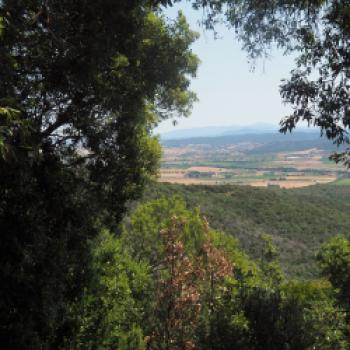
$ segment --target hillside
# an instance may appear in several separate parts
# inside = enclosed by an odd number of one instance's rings
[[[169,184],[157,184],[146,192],[145,199],[158,198],[163,196],[168,197],[174,195],[182,196],[189,207],[199,207],[213,228],[222,230],[227,234],[238,237],[243,248],[254,258],[258,258],[261,253],[261,243],[259,236],[264,233],[272,235],[275,244],[279,247],[281,262],[284,269],[290,276],[307,278],[315,276],[317,272],[316,265],[313,260],[314,253],[324,241],[337,234],[349,235],[350,223],[350,186],[335,183],[331,185],[318,185],[301,189],[286,190],[275,188],[255,188],[247,186],[188,186]]]
[[[194,138],[203,137],[215,137],[228,135],[247,134],[254,134],[259,133],[274,132],[278,130],[278,125],[267,123],[260,123],[262,122],[249,125],[241,126],[236,125],[228,126],[211,126],[185,129],[181,129],[173,128],[173,130],[163,133],[162,132],[160,136],[162,140],[169,140]]]
[[[301,131],[290,134],[283,134],[276,132],[259,132],[242,134],[224,135],[212,137],[197,137],[178,139],[170,139],[162,140],[162,145],[165,147],[180,147],[188,145],[203,145],[220,146],[232,144],[255,144],[264,151],[276,152],[275,145],[278,144],[278,151],[285,151],[309,148],[318,148],[332,151],[336,150],[336,146],[330,141],[325,138],[321,138],[318,132],[314,131],[305,132]]]

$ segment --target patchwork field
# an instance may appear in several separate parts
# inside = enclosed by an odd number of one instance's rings
[[[268,141],[259,143],[250,142],[240,139],[238,143],[227,143],[213,142],[216,138],[203,140],[207,143],[201,144],[192,139],[183,141],[173,144],[163,144],[163,156],[159,182],[164,182],[191,185],[221,185],[225,184],[248,185],[258,187],[264,187],[297,188],[320,184],[331,183],[338,179],[346,178],[350,175],[342,165],[338,165],[328,160],[331,150],[319,144],[306,143],[300,140],[293,145],[287,142],[284,148],[280,141],[275,152],[273,144],[269,145]]]
[[[161,173],[160,182],[176,183],[181,184],[215,185],[224,184],[234,184],[249,185],[259,187],[277,186],[283,188],[296,188],[319,184],[326,184],[335,181],[338,177],[334,174],[333,176],[329,175],[308,176],[302,175],[291,175],[285,174],[283,179],[262,179],[258,180],[258,178],[262,176],[261,172],[251,173],[246,176],[242,175],[235,178],[228,179],[224,177],[220,177],[218,174],[227,174],[224,169],[220,169],[220,172],[212,172],[208,166],[206,172],[203,174],[199,171],[198,177],[190,177],[188,169],[180,170],[175,168],[161,169]],[[212,173],[209,178],[207,172]]]

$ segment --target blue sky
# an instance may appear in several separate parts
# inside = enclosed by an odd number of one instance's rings
[[[258,61],[253,72],[248,62],[246,53],[241,49],[241,45],[234,38],[233,33],[223,26],[216,28],[222,38],[215,40],[212,32],[206,30],[198,25],[198,21],[202,16],[202,12],[192,10],[189,4],[182,3],[166,11],[169,17],[175,17],[179,9],[183,10],[192,28],[200,33],[200,39],[191,47],[201,60],[201,64],[198,71],[197,78],[192,81],[191,88],[197,95],[200,101],[195,104],[190,118],[182,118],[178,120],[178,124],[175,128],[170,121],[163,121],[155,131],[159,133],[171,131],[177,129],[182,129],[211,126],[247,125],[264,122],[278,125],[279,120],[290,112],[290,107],[283,105],[279,93],[280,79],[289,77],[289,72],[294,66],[293,58],[283,56],[281,52],[273,52],[271,59],[264,61]]]

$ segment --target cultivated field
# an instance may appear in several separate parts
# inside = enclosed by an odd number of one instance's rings
[[[245,144],[212,146],[207,144],[185,145],[177,147],[164,147],[161,171],[160,182],[165,182],[182,184],[215,185],[230,184],[249,185],[257,187],[268,187],[273,186],[283,188],[297,188],[333,182],[340,178],[346,178],[348,174],[344,167],[328,161],[329,152],[318,148],[310,148],[302,150],[292,150],[285,152],[254,153],[254,149],[259,150],[259,145],[255,144],[243,143]]]

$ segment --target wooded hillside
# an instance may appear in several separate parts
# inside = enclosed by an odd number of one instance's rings
[[[318,271],[314,259],[314,254],[323,242],[337,234],[349,235],[350,221],[350,186],[338,184],[324,185],[317,185],[301,189],[285,190],[274,188],[255,188],[247,186],[187,186],[168,184],[157,184],[147,190],[145,197],[146,199],[172,196],[177,195],[183,197],[190,208],[199,207],[201,211],[207,218],[213,228],[222,230],[227,234],[238,238],[242,247],[255,258],[261,255],[261,241],[259,237],[263,234],[268,234],[272,235],[274,243],[278,246],[282,265],[285,271],[292,276],[305,277],[315,276]]]

